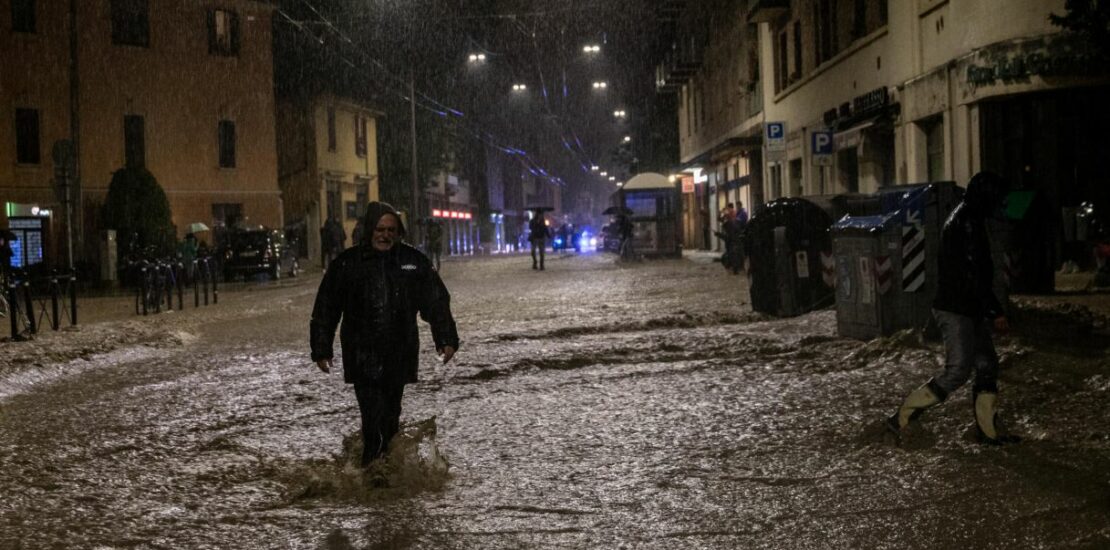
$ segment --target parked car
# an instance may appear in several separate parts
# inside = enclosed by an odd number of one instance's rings
[[[288,246],[281,231],[260,227],[255,229],[239,229],[229,232],[223,258],[223,270],[225,281],[230,281],[240,276],[248,278],[256,274],[265,273],[273,280],[278,280],[284,275],[295,277],[299,274],[299,262],[295,254],[295,247]]]

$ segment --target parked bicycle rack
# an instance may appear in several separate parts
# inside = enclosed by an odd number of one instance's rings
[[[71,326],[77,325],[77,308],[76,277],[75,273],[60,273],[56,271],[48,276],[37,280],[21,279],[13,279],[5,290],[7,302],[11,339],[15,341],[25,340],[27,335],[37,334],[39,328],[47,324],[55,331],[60,330],[63,313],[68,317]],[[36,286],[43,289],[39,294],[34,291]]]
[[[193,260],[187,271],[185,265],[179,262],[174,263],[162,262],[147,262],[136,265],[138,280],[135,290],[135,315],[147,315],[151,313],[160,313],[164,304],[167,310],[173,310],[173,298],[176,293],[178,310],[184,309],[184,297],[186,286],[192,284],[194,296],[194,307],[201,307],[203,298],[203,305],[218,304],[218,285],[213,262],[208,258]]]

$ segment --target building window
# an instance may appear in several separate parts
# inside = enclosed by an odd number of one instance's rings
[[[361,116],[354,116],[355,146],[355,152],[358,157],[367,157],[367,129],[366,118]]]
[[[124,132],[125,166],[129,168],[141,168],[145,167],[145,124],[144,117],[139,115],[124,115]]]
[[[149,11],[148,0],[111,0],[112,40],[114,44],[149,47]]]
[[[239,52],[239,21],[236,13],[228,10],[216,9],[208,12],[208,41],[210,54],[225,56],[237,56]]]
[[[854,0],[853,22],[852,29],[852,36],[853,40],[863,37],[867,34],[867,4],[869,0]]]
[[[801,25],[801,21],[795,21],[793,25],[793,63],[792,80],[797,80],[801,78],[802,72],[802,48]]]
[[[236,131],[234,121],[220,120],[218,127],[219,155],[219,166],[222,168],[234,168],[236,165]]]
[[[359,216],[359,212],[358,203],[355,201],[345,201],[345,209],[346,219],[351,220],[357,220]]]
[[[327,135],[328,151],[333,152],[337,150],[336,116],[335,108],[331,107],[328,107],[326,112],[327,122]]]
[[[15,112],[16,148],[16,160],[18,164],[40,164],[41,160],[40,131],[40,118],[38,109],[17,108]]]
[[[12,29],[14,32],[31,33],[36,32],[36,23],[35,0],[12,0]]]
[[[770,166],[770,191],[771,199],[779,198],[783,196],[782,183],[782,164],[777,163]]]
[[[783,29],[778,35],[777,46],[775,54],[777,67],[776,76],[776,91],[780,91],[789,85],[788,59],[789,60],[787,48],[788,43],[787,30]]]
[[[837,40],[837,0],[820,0],[815,6],[815,17],[817,41],[817,60],[818,64],[832,58],[837,52],[838,47]]]
[[[931,182],[944,180],[944,126],[942,116],[936,116],[920,124],[924,132],[926,137],[927,178]]]

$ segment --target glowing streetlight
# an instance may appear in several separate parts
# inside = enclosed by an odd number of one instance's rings
[[[600,171],[600,176],[604,177],[608,176],[608,172],[604,171],[602,171],[601,173]]]
[[[590,169],[591,171],[595,171],[595,172],[599,170],[599,166],[595,165],[592,165]]]
[[[623,187],[623,182],[617,182],[616,185],[618,187]]]
[[[628,143],[632,141],[632,140],[631,136],[624,136],[623,141],[624,143]]]
[[[518,92],[526,91],[527,87],[525,84],[514,84],[512,87],[513,91]]]
[[[468,55],[468,61],[471,63],[475,63],[484,62],[486,59],[486,55],[482,53],[477,53]]]
[[[627,117],[626,111],[622,110],[617,110],[613,112],[614,117],[623,119]]]
[[[606,89],[607,87],[607,82],[603,81],[596,81],[592,83],[592,87],[595,89]]]
[[[598,53],[602,50],[599,45],[585,45],[582,50],[585,53]]]

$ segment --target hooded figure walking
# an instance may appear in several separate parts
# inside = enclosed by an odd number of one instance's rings
[[[444,284],[426,256],[400,240],[406,232],[395,209],[387,203],[371,202],[367,206],[362,226],[368,231],[366,238],[338,256],[326,272],[317,295],[310,324],[311,358],[323,372],[329,373],[333,365],[333,342],[336,329],[342,319],[341,335],[344,381],[353,385],[361,416],[363,443],[362,466],[366,466],[386,452],[391,439],[398,431],[404,385],[417,381],[419,346],[417,315],[430,324],[435,347],[445,364],[452,359],[459,345],[459,339],[450,308],[450,296]]]
[[[938,291],[933,303],[933,313],[943,336],[945,351],[945,368],[925,384],[912,391],[895,414],[886,420],[888,427],[898,435],[927,409],[945,401],[950,394],[966,383],[973,373],[975,377],[972,391],[974,418],[979,442],[991,444],[1019,442],[1019,437],[1002,433],[996,421],[997,381],[999,360],[992,341],[991,328],[1003,333],[1010,329],[1002,307],[993,291],[993,269],[990,246],[985,221],[999,211],[1004,204],[1008,186],[999,175],[989,172],[981,172],[972,177],[962,200],[951,213],[943,227],[938,255]]]

